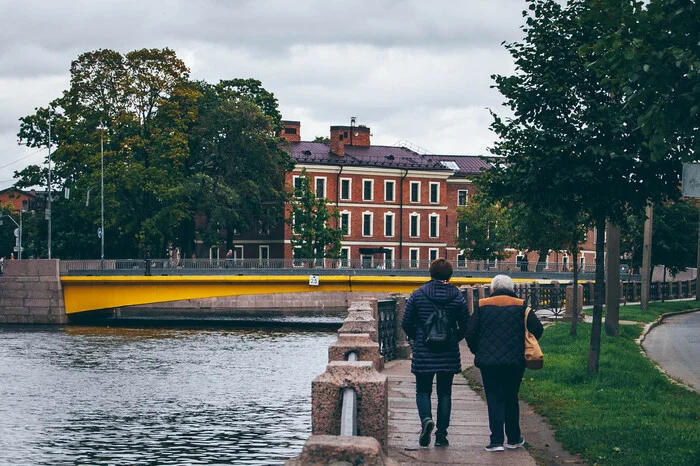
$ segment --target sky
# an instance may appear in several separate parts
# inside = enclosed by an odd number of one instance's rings
[[[172,48],[190,69],[191,78],[214,83],[227,78],[256,78],[277,98],[283,119],[301,121],[301,140],[312,140],[317,136],[328,136],[330,125],[349,125],[351,117],[371,129],[372,145],[395,145],[403,140],[427,152],[437,154],[486,155],[496,136],[488,129],[492,120],[489,109],[506,115],[502,96],[492,87],[492,74],[512,74],[515,65],[502,43],[520,40],[525,0],[356,0],[345,2],[327,0],[274,1],[270,0],[0,0],[0,191],[13,185],[13,172],[32,164],[46,164],[47,151],[18,146],[19,118],[33,113],[36,107],[45,106],[69,87],[69,66],[81,53],[108,48],[124,53],[144,48]]]

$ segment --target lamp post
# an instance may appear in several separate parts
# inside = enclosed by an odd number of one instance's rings
[[[101,166],[101,176],[100,180],[101,194],[101,225],[100,229],[101,249],[101,268],[105,267],[104,266],[104,239],[105,235],[104,222],[104,152],[103,139],[105,127],[104,123],[101,122],[99,127],[100,131]]]
[[[48,222],[48,259],[51,259],[51,242],[52,244],[51,235],[52,230],[51,215],[51,204],[52,200],[51,185],[51,123],[50,114],[49,112],[48,131],[48,182],[47,205],[47,214],[46,214]]]

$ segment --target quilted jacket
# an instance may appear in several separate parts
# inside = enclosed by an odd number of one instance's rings
[[[464,338],[464,334],[469,320],[469,312],[464,298],[456,287],[438,280],[431,280],[412,293],[407,301],[401,325],[410,340],[414,340],[411,370],[415,374],[422,374],[442,372],[453,373],[461,373],[461,361],[459,347],[459,341]],[[437,350],[427,347],[423,340],[423,324],[434,311],[434,307],[425,295],[444,308],[449,321],[453,324],[455,339],[445,350]]]
[[[522,299],[517,298],[513,293],[503,290],[497,290],[488,298],[479,300],[479,305],[471,317],[467,328],[466,335],[467,344],[475,357],[475,366],[479,367],[492,366],[516,366],[525,367],[524,351],[525,315],[526,307]],[[535,313],[531,311],[528,316],[527,328],[538,340],[543,332],[543,327]]]

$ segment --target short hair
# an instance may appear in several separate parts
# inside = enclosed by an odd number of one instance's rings
[[[432,279],[448,281],[451,277],[453,273],[453,267],[450,262],[443,258],[438,258],[431,263],[430,268],[430,275]]]
[[[496,275],[493,279],[490,286],[492,292],[499,290],[504,290],[512,292],[514,291],[514,284],[512,280],[509,276],[505,275]]]

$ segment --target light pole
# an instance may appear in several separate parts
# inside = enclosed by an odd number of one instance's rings
[[[51,234],[52,230],[51,215],[51,204],[52,200],[51,185],[51,120],[51,116],[49,112],[48,131],[48,182],[47,205],[48,235],[48,259],[51,259]]]
[[[103,268],[104,256],[104,239],[105,235],[104,222],[104,155],[103,138],[105,127],[104,123],[101,122],[99,127],[100,131],[101,164],[101,177],[100,181],[101,191],[101,225],[100,229],[101,247],[101,265]]]

